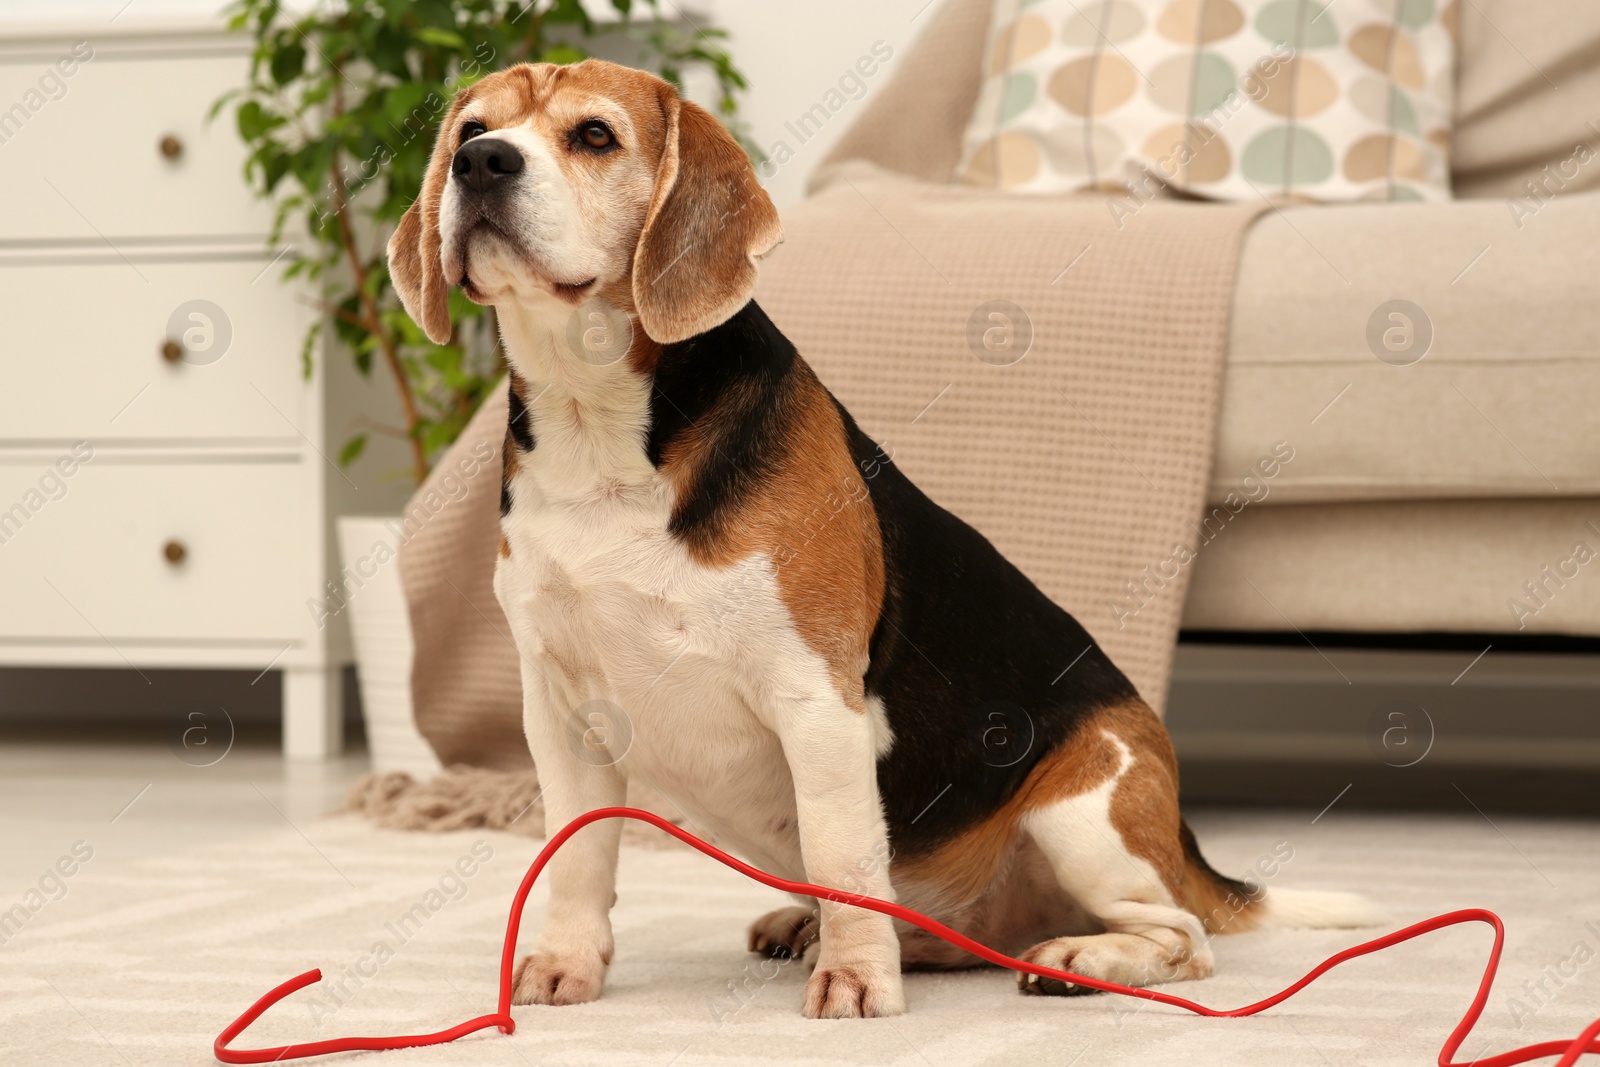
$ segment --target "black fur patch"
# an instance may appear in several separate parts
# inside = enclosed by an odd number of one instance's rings
[[[669,527],[673,534],[691,542],[713,542],[742,500],[771,474],[785,447],[792,425],[796,351],[753,300],[726,322],[700,335],[663,348],[656,369],[651,398],[651,424],[645,445],[650,462],[659,468],[670,446],[691,430],[710,447],[706,460],[697,467],[692,488],[678,499]]]
[[[524,403],[520,390],[525,387],[525,383],[513,372],[509,376],[508,401],[508,432],[519,450],[529,453],[536,446],[531,421],[531,413]]]
[[[510,482],[514,458],[517,452],[524,453],[531,452],[535,446],[531,412],[523,401],[521,391],[525,384],[515,372],[509,372],[507,431],[502,450],[502,481],[499,506],[499,512],[502,519],[509,514],[512,506]]]
[[[866,691],[882,700],[895,742],[878,764],[878,780],[895,852],[914,855],[935,847],[992,814],[1013,795],[1040,760],[1064,741],[1087,714],[1136,696],[1135,688],[1073,618],[1048,598],[977,531],[927,498],[859,428],[841,406],[852,455],[864,478],[880,524],[886,585],[882,613],[871,642]]]

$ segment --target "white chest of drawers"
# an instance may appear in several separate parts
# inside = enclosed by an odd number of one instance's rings
[[[215,21],[45,26],[0,15],[0,608],[0,664],[132,667],[231,667],[284,672],[284,751],[294,758],[324,758],[339,749],[339,704],[326,640],[306,602],[321,599],[326,579],[326,481],[340,476],[324,449],[320,352],[309,376],[302,372],[301,343],[311,311],[305,292],[283,284],[267,241],[271,209],[251,196],[240,177],[244,155],[227,112],[207,126],[209,104],[246,76],[248,43],[221,33]]]

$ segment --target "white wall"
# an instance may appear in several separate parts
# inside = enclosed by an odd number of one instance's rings
[[[756,142],[776,160],[780,143],[793,152],[792,160],[763,168],[763,183],[781,210],[802,198],[806,178],[871,96],[887,82],[898,62],[944,0],[814,0],[782,2],[775,0],[697,0],[681,9],[693,21],[703,11],[711,23],[730,32],[729,50],[751,85],[740,110]],[[840,82],[879,42],[880,55],[886,48],[892,56],[857,88],[847,79],[842,91]],[[791,127],[815,104],[839,106],[811,137],[803,141]],[[663,13],[673,13],[675,0],[661,0]]]

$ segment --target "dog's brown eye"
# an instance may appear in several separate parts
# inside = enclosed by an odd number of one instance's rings
[[[469,121],[462,124],[460,135],[460,141],[463,143],[475,137],[487,132],[487,128],[483,123],[475,121]]]
[[[602,149],[610,147],[614,144],[614,137],[609,127],[602,122],[591,122],[583,125],[577,131],[579,137],[586,146],[593,149]]]

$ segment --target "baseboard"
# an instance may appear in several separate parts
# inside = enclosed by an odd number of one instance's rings
[[[1488,639],[1474,649],[1361,648],[1315,643],[1293,634],[1299,642],[1236,644],[1183,642],[1176,657],[1166,720],[1180,758],[1186,803],[1322,805],[1350,785],[1341,805],[1459,810],[1476,801],[1503,811],[1600,812],[1600,653],[1501,651]]]

